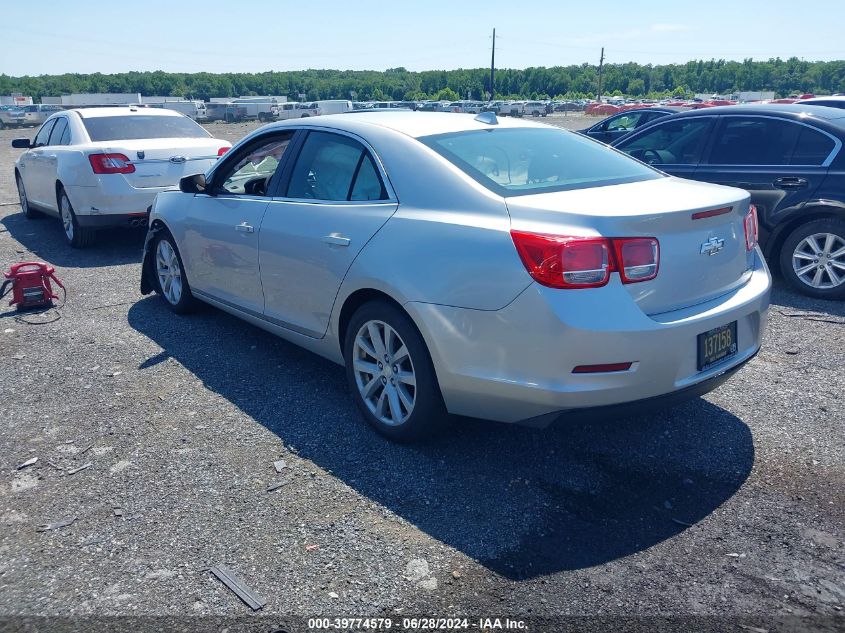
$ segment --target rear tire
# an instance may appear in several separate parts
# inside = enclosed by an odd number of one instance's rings
[[[823,218],[804,223],[792,231],[783,243],[780,254],[780,267],[782,275],[788,284],[799,293],[822,299],[845,299],[845,220],[833,218]]]
[[[421,335],[409,317],[395,306],[385,301],[372,301],[361,306],[353,315],[348,325],[343,348],[346,365],[347,382],[357,406],[366,420],[377,432],[393,441],[408,442],[427,438],[442,430],[449,421],[429,352]]]
[[[184,271],[184,267],[175,241],[170,233],[165,230],[158,234],[153,245],[152,260],[155,289],[170,309],[177,314],[186,314],[193,311],[196,307],[196,300],[193,296]]]
[[[85,248],[92,245],[95,241],[96,235],[96,230],[92,228],[80,226],[76,215],[64,189],[60,188],[58,194],[59,214],[66,241],[72,248]]]

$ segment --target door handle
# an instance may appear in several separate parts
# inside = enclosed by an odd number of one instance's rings
[[[330,245],[344,247],[348,247],[352,239],[341,235],[337,233],[333,233],[323,237],[322,241]]]
[[[241,232],[250,233],[254,233],[254,227],[245,221],[240,224],[235,226],[235,230]]]
[[[782,189],[798,189],[806,187],[808,185],[808,181],[804,178],[796,177],[779,177],[774,182],[775,186]]]

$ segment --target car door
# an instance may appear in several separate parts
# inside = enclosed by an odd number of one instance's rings
[[[214,171],[205,193],[197,194],[191,199],[182,227],[183,233],[179,247],[192,289],[196,292],[260,316],[263,312],[264,301],[259,272],[259,227],[270,200],[268,193],[287,156],[295,131],[286,131],[265,134],[228,155]]]
[[[68,144],[70,134],[67,117],[60,116],[52,119],[54,123],[50,131],[49,138],[41,150],[38,166],[39,180],[45,188],[43,205],[58,212],[58,201],[56,195],[55,183],[59,180],[58,175],[59,154],[62,150],[62,146]],[[63,183],[67,185],[76,183]]]
[[[43,124],[37,133],[33,142],[33,147],[22,155],[19,170],[21,174],[29,201],[43,207],[55,208],[55,173],[50,181],[49,166],[47,159],[47,146],[52,129],[56,119],[51,119]]]
[[[716,117],[705,115],[678,117],[666,117],[615,142],[613,146],[644,162],[672,175],[687,178],[693,178],[704,150]]]
[[[340,132],[312,131],[307,134],[298,156],[288,172],[284,189],[267,209],[260,231],[260,263],[266,317],[307,335],[319,337],[325,334],[333,304],[343,278],[358,253],[394,212],[398,205],[373,151],[358,139]]]
[[[836,145],[835,139],[824,132],[804,123],[776,117],[748,115],[722,115],[715,129],[713,141],[706,157],[699,166],[694,177],[699,180],[741,188],[750,192],[752,202],[757,208],[759,219],[764,228],[775,225],[778,213],[789,209],[811,197],[827,175],[828,159]]]

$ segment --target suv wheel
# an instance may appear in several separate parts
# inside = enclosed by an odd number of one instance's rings
[[[375,300],[359,308],[350,321],[345,338],[344,349],[347,379],[356,404],[369,424],[381,434],[394,441],[411,441],[430,436],[444,426],[448,418],[430,356],[422,337],[409,317],[390,303]]]
[[[87,227],[81,227],[67,195],[64,189],[59,189],[59,204],[60,218],[67,243],[74,248],[84,248],[93,244],[95,240],[96,232],[94,229]]]
[[[845,297],[845,220],[829,218],[810,221],[797,227],[785,240],[780,255],[780,264],[782,273],[786,281],[797,291],[813,297],[829,299],[837,299]]]

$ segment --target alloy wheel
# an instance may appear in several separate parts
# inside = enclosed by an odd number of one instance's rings
[[[382,320],[370,320],[363,324],[355,337],[353,349],[353,369],[356,385],[364,402],[372,414],[380,421],[389,426],[397,426],[406,422],[413,412],[416,399],[416,377],[412,360],[408,349],[396,330]]]
[[[792,256],[792,267],[799,280],[813,288],[823,290],[836,288],[845,283],[845,238],[833,233],[816,233],[806,237],[797,244]]]
[[[156,268],[159,285],[167,301],[172,305],[178,304],[182,296],[182,280],[181,269],[175,250],[168,240],[160,240],[157,246],[156,253]]]
[[[74,237],[74,225],[73,216],[69,200],[66,195],[61,195],[60,206],[60,214],[63,227],[68,240],[72,242]]]

